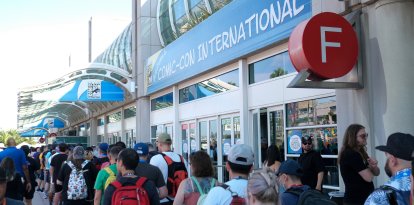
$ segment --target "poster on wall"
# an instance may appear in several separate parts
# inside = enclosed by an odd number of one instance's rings
[[[301,146],[301,142],[302,132],[298,130],[290,130],[292,131],[288,131],[288,141],[287,145],[288,149],[288,154],[301,154],[302,152]]]

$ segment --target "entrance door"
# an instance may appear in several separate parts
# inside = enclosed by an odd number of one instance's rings
[[[218,136],[217,118],[211,118],[209,119],[203,119],[199,120],[198,125],[198,134],[199,146],[200,150],[207,152],[209,155],[213,165],[215,176],[217,179],[220,174],[219,175],[218,162],[218,155],[222,156],[221,155],[221,153],[220,149],[216,149],[219,147],[218,142],[220,142],[220,136]]]
[[[189,157],[191,153],[195,152],[199,149],[197,149],[196,137],[195,132],[196,126],[195,122],[185,122],[181,123],[181,130],[182,148],[181,153],[183,157],[186,161],[186,166],[188,166]]]
[[[283,110],[283,106],[276,106],[278,107],[262,108],[251,111],[252,121],[252,131],[254,139],[253,144],[254,149],[256,158],[255,159],[255,164],[254,169],[261,168],[263,164],[267,157],[267,149],[271,144],[275,144],[279,149],[281,155],[281,159],[284,160],[284,125]]]
[[[232,116],[223,116],[220,118],[221,126],[221,148],[222,156],[221,154],[219,155],[218,164],[218,178],[220,182],[225,182],[229,180],[229,175],[226,169],[225,170],[225,165],[227,161],[227,156],[229,152],[231,147],[235,144],[241,144],[242,142],[240,132],[240,117],[235,115],[230,115]]]

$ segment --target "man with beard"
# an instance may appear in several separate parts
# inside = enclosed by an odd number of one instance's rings
[[[391,205],[395,204],[402,205],[408,205],[410,200],[410,194],[411,182],[410,178],[411,172],[411,155],[414,149],[414,136],[402,133],[394,133],[388,137],[387,145],[383,146],[377,146],[376,149],[385,152],[387,160],[384,169],[386,173],[390,178],[384,185],[374,191],[366,200],[365,205]]]
[[[324,165],[320,153],[313,150],[313,137],[305,135],[301,138],[302,144],[302,148],[303,152],[298,159],[298,161],[303,170],[303,175],[301,178],[302,183],[309,186],[314,189],[322,191],[322,185],[324,174]]]

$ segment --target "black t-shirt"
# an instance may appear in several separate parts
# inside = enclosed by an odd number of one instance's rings
[[[33,188],[33,190],[35,186],[37,186],[35,172],[40,169],[40,165],[37,160],[36,160],[31,157],[26,157],[26,159],[28,162],[28,169],[31,183],[33,184],[31,185],[36,185],[31,187]]]
[[[22,176],[18,173],[16,171],[16,173],[13,180],[8,182],[7,183],[7,187],[5,195],[5,197],[17,200],[23,200],[23,195],[25,187],[24,186],[22,182]]]
[[[374,186],[373,182],[366,182],[358,173],[363,170],[368,168],[368,164],[364,163],[361,155],[357,152],[353,150],[349,149],[345,149],[341,155],[340,164],[340,168],[342,177],[345,184],[345,189],[344,202],[353,203],[358,203],[363,204],[367,198],[374,190]]]
[[[159,205],[159,197],[158,192],[154,184],[151,180],[147,180],[143,185],[143,187],[146,191],[151,205]],[[111,205],[112,198],[113,194],[115,191],[115,187],[111,185],[109,185],[105,191],[104,194],[103,205]],[[124,186],[135,185],[137,180],[140,178],[136,177],[134,178],[130,177],[117,177],[117,180]]]
[[[301,178],[302,183],[309,186],[314,189],[316,188],[317,182],[317,176],[319,172],[323,172],[325,170],[321,155],[313,150],[309,151],[311,152],[301,154],[298,160],[299,164],[301,165],[304,172],[304,174]]]
[[[57,178],[64,162],[66,161],[68,156],[65,154],[64,154],[61,153],[54,156],[53,157],[51,161],[50,166],[52,166],[54,167],[53,178],[53,183],[56,183]]]
[[[162,173],[159,168],[153,165],[143,162],[139,162],[139,163],[136,169],[135,168],[135,173],[139,176],[145,177],[148,179],[153,181],[157,188],[159,188],[165,186],[165,182]]]
[[[84,170],[88,170],[83,173],[88,190],[88,198],[86,199],[92,200],[94,197],[94,188],[93,190],[94,183],[96,179],[97,173],[98,172],[95,167],[90,161],[89,163],[87,163],[83,169]],[[59,172],[58,180],[62,182],[63,189],[62,190],[62,199],[63,201],[67,201],[67,195],[69,179],[72,170],[70,166],[66,163],[62,166],[62,169],[60,173]]]

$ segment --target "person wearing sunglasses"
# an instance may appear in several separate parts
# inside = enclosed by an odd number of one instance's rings
[[[345,185],[344,204],[347,205],[362,205],[374,189],[373,178],[379,175],[380,171],[377,165],[379,163],[373,158],[368,156],[366,149],[368,134],[365,129],[365,127],[359,124],[350,124],[346,130],[343,139],[342,147],[339,153],[338,162],[343,180]]]
[[[298,161],[302,168],[304,172],[303,176],[301,178],[302,183],[312,188],[317,190],[322,191],[322,185],[324,174],[324,170],[325,170],[323,162],[320,153],[313,150],[313,137],[306,135],[304,135],[301,140],[302,142],[302,153],[298,159]]]

